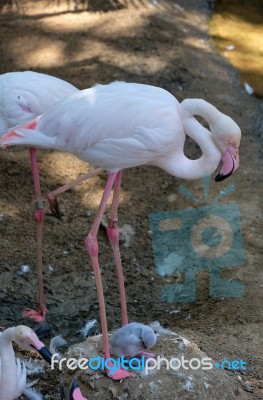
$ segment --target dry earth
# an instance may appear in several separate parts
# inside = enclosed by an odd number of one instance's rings
[[[253,386],[253,392],[245,392],[235,373],[226,372],[232,385],[235,381],[240,394],[223,398],[230,398],[263,399],[262,310],[263,275],[262,270],[262,158],[262,100],[248,96],[241,86],[239,74],[216,51],[208,32],[208,25],[211,12],[205,0],[151,1],[89,1],[89,10],[74,12],[72,4],[34,1],[23,5],[23,12],[17,13],[15,5],[11,11],[5,8],[0,17],[0,73],[30,69],[50,74],[69,81],[81,89],[99,83],[121,80],[158,85],[172,92],[179,100],[190,97],[204,98],[235,119],[240,126],[243,134],[240,152],[240,168],[229,180],[218,184],[211,180],[209,195],[210,202],[232,182],[237,189],[218,203],[227,205],[233,201],[239,203],[246,262],[242,265],[224,269],[223,276],[230,279],[238,279],[244,283],[245,295],[239,298],[212,298],[209,294],[209,272],[198,272],[196,277],[197,291],[196,301],[187,303],[163,302],[160,298],[161,288],[177,281],[175,276],[161,276],[157,274],[153,259],[149,220],[150,213],[158,211],[181,210],[196,205],[178,192],[182,184],[202,200],[203,193],[202,182],[183,182],[156,168],[144,166],[125,171],[124,175],[119,214],[119,225],[130,224],[136,232],[129,247],[121,247],[125,276],[130,320],[148,323],[154,320],[195,342],[203,352],[217,361],[224,359],[244,359],[247,363],[247,371],[240,375],[243,383],[248,380]],[[80,341],[79,331],[88,319],[99,318],[94,280],[84,248],[84,239],[91,225],[92,217],[86,217],[86,211],[96,212],[106,177],[102,175],[70,191],[61,198],[61,205],[65,215],[62,223],[47,215],[44,226],[44,244],[45,286],[49,311],[47,322],[53,329],[53,334],[61,333],[71,344]],[[1,212],[0,233],[1,308],[0,312],[1,328],[23,323],[37,327],[21,317],[23,309],[37,304],[33,210],[33,191],[28,153],[22,149],[11,149],[0,152],[0,208]],[[71,156],[49,151],[39,151],[42,190],[45,194],[88,170],[89,166]],[[104,232],[100,232],[99,239],[101,263],[110,329],[116,329],[120,323],[118,296],[111,251]],[[47,370],[36,386],[45,395],[45,399],[58,399],[60,375]],[[148,397],[147,393],[139,398],[159,398],[176,399],[176,395],[168,385],[166,392],[159,393],[157,397]],[[179,399],[202,398],[196,386]],[[189,144],[187,153],[192,156],[197,153],[196,146]],[[21,274],[21,265],[29,265],[30,272]],[[108,398],[118,398],[116,394],[111,393]],[[208,398],[217,399],[212,393]],[[88,398],[97,398],[95,393]]]

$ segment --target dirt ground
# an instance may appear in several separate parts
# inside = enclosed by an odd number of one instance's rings
[[[74,11],[74,4],[36,1],[24,4],[23,11],[5,9],[0,17],[0,73],[30,69],[63,78],[81,89],[97,83],[106,83],[116,80],[145,83],[163,87],[175,95],[179,101],[185,98],[204,98],[229,115],[240,125],[243,134],[240,150],[240,166],[237,172],[226,181],[217,183],[211,180],[209,198],[214,198],[232,182],[237,189],[219,203],[227,204],[233,201],[239,203],[246,262],[233,268],[225,268],[224,278],[239,279],[245,286],[244,296],[239,298],[212,298],[209,294],[209,273],[205,271],[196,273],[197,295],[195,302],[179,303],[161,301],[161,290],[166,284],[177,282],[175,277],[158,275],[154,264],[149,219],[151,212],[185,209],[196,205],[178,192],[182,184],[196,196],[202,198],[202,181],[183,182],[154,167],[144,166],[124,171],[119,218],[119,225],[129,224],[136,230],[129,247],[121,246],[130,321],[148,322],[155,320],[195,342],[204,352],[215,360],[230,359],[244,359],[248,365],[244,377],[252,383],[254,391],[246,393],[249,399],[263,399],[263,359],[262,348],[263,316],[262,229],[262,197],[263,182],[262,147],[263,131],[262,126],[263,100],[248,95],[242,87],[239,75],[217,52],[210,36],[208,26],[212,11],[205,0],[174,1],[122,0],[109,1],[89,0],[87,11]],[[88,232],[99,203],[106,176],[101,175],[64,194],[60,200],[64,215],[62,223],[50,216],[45,202],[47,214],[45,219],[43,252],[48,309],[47,324],[52,327],[54,335],[61,333],[70,344],[80,341],[79,331],[89,319],[99,319],[97,299],[94,279],[84,247],[84,239]],[[33,190],[28,151],[11,148],[0,153],[0,209],[1,213],[0,232],[1,309],[0,314],[2,328],[23,323],[36,328],[36,324],[24,319],[21,312],[26,308],[37,306],[37,279],[35,269],[35,246],[33,212]],[[50,151],[39,151],[39,162],[43,195],[85,172],[91,167],[72,156]],[[120,326],[120,318],[117,285],[111,251],[105,234],[102,230],[99,235],[100,257],[107,307],[109,330]],[[57,399],[60,376],[47,372],[36,386],[45,395],[45,399]],[[199,152],[193,144],[188,144],[188,155],[193,156]],[[29,265],[29,273],[21,273],[21,265]]]

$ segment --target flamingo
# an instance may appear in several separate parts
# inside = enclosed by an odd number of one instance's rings
[[[81,392],[76,378],[74,378],[71,383],[69,396],[69,400],[87,400],[87,399],[83,397]],[[62,381],[61,385],[61,389],[60,393],[61,397],[61,400],[67,400],[66,397],[64,389],[64,384]]]
[[[140,356],[151,357],[155,356],[151,353],[145,352],[145,349],[149,349],[153,347],[156,343],[157,337],[155,333],[151,327],[141,323],[133,322],[123,326],[114,332],[111,337],[110,342],[110,347],[111,353],[119,357],[133,357],[137,355]]]
[[[36,350],[44,359],[50,363],[52,355],[42,342],[39,339],[33,330],[26,326],[21,325],[16,327],[11,327],[4,330],[0,336],[0,399],[5,400],[13,400],[18,398],[23,393],[27,396],[30,392],[26,385],[26,371],[24,366],[15,356],[12,344],[13,340],[23,349],[32,351]]]
[[[23,72],[12,72],[0,75],[0,136],[9,128],[29,120],[44,112],[60,100],[73,93],[79,90],[72,85],[60,79],[47,75],[30,71]],[[39,299],[39,310],[25,310],[24,315],[39,322],[44,321],[47,310],[44,295],[43,279],[42,256],[42,229],[44,213],[40,187],[36,148],[30,148],[31,165],[33,177],[35,194],[35,208],[34,217],[36,225],[37,262]],[[52,207],[52,202],[57,204],[52,192],[49,196],[50,207]],[[58,195],[62,193],[62,188],[54,194]]]
[[[106,360],[110,355],[106,313],[98,256],[98,247],[97,234],[112,188],[113,196],[107,230],[107,234],[112,247],[117,273],[120,298],[122,326],[126,325],[128,321],[123,274],[119,246],[119,236],[117,228],[117,213],[122,175],[122,170],[144,164],[156,165],[175,177],[191,180],[196,179],[212,174],[222,159],[223,165],[215,181],[220,181],[231,175],[239,166],[238,150],[241,137],[241,131],[237,124],[211,104],[201,99],[186,99],[180,103],[172,94],[161,88],[142,84],[119,82],[115,82],[105,85],[96,85],[92,88],[80,91],[61,101],[47,112],[27,123],[12,129],[4,135],[0,141],[2,147],[13,145],[27,145],[70,152],[93,165],[102,168],[108,172],[108,177],[99,208],[85,242],[85,246],[90,258],[92,268],[94,272],[99,304],[102,333],[103,355]],[[203,154],[199,159],[191,160],[186,157],[183,150],[186,134],[200,146]],[[118,370],[109,376],[114,379],[121,379],[131,375],[126,371]],[[210,130],[204,127],[195,119],[198,114],[208,122]]]

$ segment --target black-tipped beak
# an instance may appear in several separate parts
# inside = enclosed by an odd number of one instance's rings
[[[38,350],[37,348],[38,353],[42,356],[43,360],[44,358],[50,365],[51,363],[52,355],[48,349],[46,348],[48,347],[43,346],[42,348]]]
[[[223,164],[221,169],[217,176],[215,177],[215,181],[218,182],[225,180],[227,178],[232,175],[232,173],[236,171],[239,165],[239,160],[238,149],[232,147],[234,146],[230,145],[228,149],[225,152],[222,157],[222,160]]]
[[[233,171],[231,171],[231,172],[225,175],[224,175],[220,173],[218,173],[218,174],[215,178],[216,183],[217,182],[220,182],[224,180],[230,176],[231,176]]]
[[[74,400],[74,391],[79,388],[77,381],[77,380],[78,379],[74,378],[71,383],[69,396],[69,400]]]

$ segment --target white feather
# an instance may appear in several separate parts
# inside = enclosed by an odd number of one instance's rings
[[[63,338],[61,335],[57,335],[51,339],[49,349],[52,354],[58,353],[57,352],[57,348],[62,346],[66,345],[67,342]]]
[[[45,362],[44,360],[32,360],[31,358],[28,360],[24,360],[24,363],[26,367],[27,373],[27,375],[36,375],[44,373],[44,367],[43,369]]]
[[[79,331],[85,339],[87,337],[91,329],[97,324],[97,320],[96,319],[88,321],[84,327]]]
[[[31,400],[42,400],[43,398],[43,396],[35,389],[30,387],[26,387],[23,392],[24,395]]]

